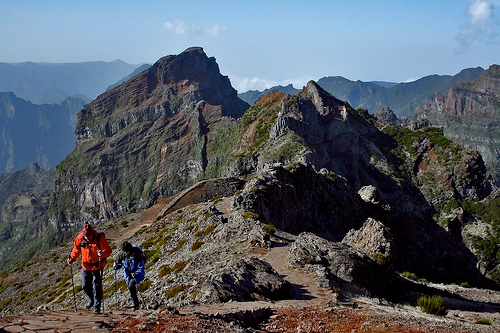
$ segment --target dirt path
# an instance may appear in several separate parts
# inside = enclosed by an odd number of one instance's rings
[[[334,294],[330,291],[319,287],[311,273],[307,273],[285,267],[290,245],[280,244],[275,244],[267,254],[261,256],[260,259],[267,262],[286,280],[290,282],[291,286],[290,299],[273,302],[258,301],[248,302],[232,302],[217,304],[189,306],[180,309],[180,313],[185,314],[199,313],[211,315],[241,312],[254,312],[264,308],[284,308],[288,307],[303,308],[326,305],[334,300]]]
[[[290,306],[305,307],[323,305],[333,300],[334,294],[330,291],[319,287],[314,278],[312,273],[309,273],[292,269],[287,267],[286,264],[287,257],[290,249],[290,245],[278,244],[270,249],[269,253],[264,257],[262,259],[267,262],[286,280],[290,282],[291,286],[291,299],[276,302],[276,306]]]

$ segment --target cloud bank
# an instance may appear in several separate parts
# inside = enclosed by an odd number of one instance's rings
[[[176,20],[172,22],[168,21],[164,23],[163,27],[172,35],[181,37],[185,38],[189,38],[203,35],[207,35],[211,37],[217,37],[223,32],[228,29],[226,27],[216,24],[209,27],[200,26],[192,24],[187,24],[179,20]]]
[[[459,48],[458,53],[466,52],[475,41],[484,40],[488,42],[494,42],[497,36],[495,29],[494,5],[491,1],[481,0],[475,0],[470,2],[463,15],[469,18],[468,22],[462,26],[456,38],[459,44]]]

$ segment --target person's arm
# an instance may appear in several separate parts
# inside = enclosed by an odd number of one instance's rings
[[[81,252],[81,247],[79,239],[79,237],[76,237],[74,241],[74,246],[72,251],[67,260],[67,264],[71,264],[76,261],[76,260],[79,256]]]
[[[102,252],[101,255],[102,259],[107,259],[112,253],[112,249],[109,244],[104,234],[103,234],[99,241],[99,245]]]

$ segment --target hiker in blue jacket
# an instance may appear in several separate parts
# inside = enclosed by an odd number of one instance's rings
[[[124,268],[124,277],[128,287],[133,304],[134,310],[139,310],[139,301],[137,295],[137,290],[136,286],[145,279],[145,258],[141,248],[133,245],[128,242],[124,242],[122,246],[122,252],[120,255],[118,260],[113,265],[116,270]]]

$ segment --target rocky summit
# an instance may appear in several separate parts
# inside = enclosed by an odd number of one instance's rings
[[[221,76],[215,59],[207,57],[201,48],[191,48],[180,54],[163,57],[154,65],[98,97],[78,114],[76,149],[57,167],[47,215],[59,246],[38,255],[35,259],[1,274],[1,307],[9,314],[25,311],[57,311],[85,305],[81,288],[64,261],[71,248],[72,230],[87,219],[106,234],[115,250],[124,239],[141,246],[147,255],[147,279],[139,286],[143,310],[151,320],[122,325],[110,320],[102,324],[109,329],[159,329],[167,315],[184,315],[233,323],[227,331],[285,332],[286,313],[300,318],[315,311],[330,324],[339,309],[362,307],[372,318],[365,321],[369,331],[375,331],[373,313],[388,312],[408,328],[409,318],[426,318],[431,328],[466,331],[476,327],[476,320],[493,321],[493,329],[498,329],[500,267],[496,235],[499,194],[479,152],[465,148],[443,136],[442,129],[415,122],[406,127],[397,125],[389,110],[373,115],[336,98],[312,80],[295,96],[275,90],[263,95],[251,106],[239,100],[227,77]],[[129,299],[123,280],[108,268],[103,271],[107,307],[124,312]],[[421,296],[438,296],[449,313],[439,324],[416,307]]]

